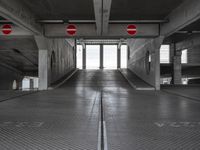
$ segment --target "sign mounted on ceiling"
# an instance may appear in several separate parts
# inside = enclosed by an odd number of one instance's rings
[[[2,32],[4,35],[8,35],[11,34],[12,30],[12,26],[8,24],[6,24],[2,26]]]
[[[132,25],[128,25],[127,28],[127,33],[132,36],[137,34],[137,29],[136,25],[130,24]]]
[[[71,24],[67,26],[67,34],[71,36],[74,36],[76,34],[77,30],[76,26],[72,24]]]

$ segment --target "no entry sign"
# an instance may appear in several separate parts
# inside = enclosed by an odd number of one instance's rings
[[[127,33],[130,35],[135,35],[137,32],[137,27],[136,26],[132,24],[133,25],[128,25],[127,29]]]
[[[12,30],[12,26],[8,24],[4,25],[2,27],[2,32],[4,35],[8,35],[11,34]]]
[[[71,24],[67,26],[67,33],[72,36],[76,34],[77,30],[76,26]]]

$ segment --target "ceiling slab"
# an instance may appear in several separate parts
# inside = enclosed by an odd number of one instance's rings
[[[29,9],[36,15],[38,19],[53,19],[58,20],[56,19],[71,20],[93,20],[95,19],[94,15],[93,0],[22,0]]]
[[[111,8],[111,20],[136,20],[134,19],[143,20],[152,20],[163,19],[173,10],[185,0],[151,0],[153,1],[147,0],[113,0]]]

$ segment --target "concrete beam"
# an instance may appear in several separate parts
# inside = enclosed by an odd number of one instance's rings
[[[17,0],[0,0],[0,16],[1,16],[9,20],[20,27],[22,27],[24,29],[29,31],[34,34],[38,35],[42,34],[42,27],[34,21],[37,19],[35,17],[26,7],[23,3]]]
[[[103,3],[102,5],[103,0],[93,0],[94,8],[95,17],[96,27],[96,31],[97,35],[101,35],[102,33],[102,7]]]
[[[112,0],[103,0],[103,21],[102,19],[103,23],[102,22],[103,26],[102,28],[104,30],[102,31],[104,36],[105,35],[108,33],[108,32],[110,15],[111,7]]]
[[[12,30],[11,34],[7,35],[6,34],[6,37],[15,36],[31,36],[32,34],[32,33],[19,27],[15,25],[12,25]],[[5,36],[2,32],[0,32],[0,36]],[[0,25],[0,27],[1,29],[3,25]]]
[[[200,19],[200,1],[198,0],[186,0],[177,8],[173,11],[171,13],[166,19],[170,20],[169,21],[169,23],[163,24],[161,27],[161,35],[165,36],[165,37],[169,36],[178,31],[182,29],[188,25]]]
[[[73,38],[100,38],[98,37],[105,38],[127,38],[150,37],[155,37],[159,36],[159,25],[157,24],[136,24],[137,28],[137,34],[133,36],[130,36],[127,32],[127,28],[128,24],[110,24],[109,26],[109,30],[107,34],[102,36],[97,34],[95,24],[78,24],[76,25],[77,29],[77,32],[75,36],[73,36]],[[47,24],[43,27],[45,27],[45,36],[50,37],[63,37],[67,38],[71,37],[72,38],[72,36],[71,36],[66,33],[66,29],[67,25],[61,24]]]
[[[191,37],[183,41],[176,43],[175,47],[176,45],[176,51],[181,51],[185,49],[192,49],[192,48],[200,45],[200,41],[199,43],[200,39],[200,35],[196,35],[192,36],[189,36]]]

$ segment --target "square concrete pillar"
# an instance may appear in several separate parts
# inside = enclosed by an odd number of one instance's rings
[[[100,47],[100,69],[103,69],[104,68],[103,63],[103,54],[104,56],[103,44],[101,44]]]
[[[121,45],[117,50],[117,67],[118,69],[121,68]]]
[[[32,79],[30,79],[30,89],[34,89],[34,80]]]
[[[39,51],[39,65],[38,69],[39,79],[39,90],[47,90],[48,88],[49,83],[48,82],[49,80],[48,71],[49,73],[48,68],[48,48],[46,38],[42,36],[35,36],[35,40],[37,44]]]
[[[39,90],[47,90],[48,88],[48,50],[39,50],[39,69],[38,67],[39,71]]]
[[[81,68],[86,69],[86,46],[83,46],[83,53],[82,58],[83,56],[82,60],[83,62],[82,63],[83,67]]]
[[[175,43],[171,43],[170,46],[170,63],[173,63],[175,54],[176,52],[176,44]]]
[[[182,71],[181,56],[181,52],[176,52],[176,56],[174,56],[173,61],[173,84],[178,85],[178,84],[182,84]]]

